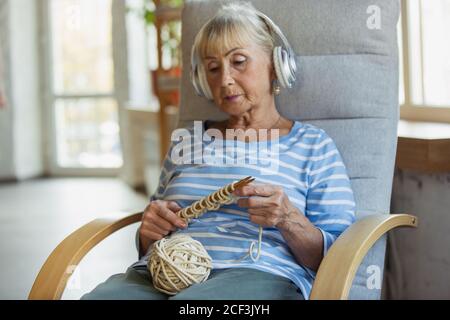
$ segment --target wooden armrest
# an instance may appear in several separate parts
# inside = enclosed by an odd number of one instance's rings
[[[78,229],[63,240],[53,251],[47,259],[40,271],[34,283],[29,295],[28,299],[34,300],[41,299],[47,299],[49,300],[60,299],[64,291],[67,281],[77,265],[86,254],[96,245],[111,234],[128,225],[141,221],[143,212],[121,217],[109,217],[94,220]]]
[[[357,270],[362,260],[375,242],[384,234],[390,230],[397,227],[417,227],[418,223],[418,219],[412,215],[404,214],[375,214],[366,217],[358,221],[352,225],[342,234],[338,238],[331,247],[322,261],[316,276],[310,296],[310,299],[347,299],[354,278]]]

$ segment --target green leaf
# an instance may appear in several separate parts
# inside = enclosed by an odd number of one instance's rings
[[[153,11],[145,10],[144,16],[145,22],[149,25],[150,25],[154,24],[155,20],[155,13]]]

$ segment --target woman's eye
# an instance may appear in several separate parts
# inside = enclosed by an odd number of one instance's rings
[[[235,60],[234,63],[236,65],[241,65],[245,62],[247,61],[245,60]]]
[[[209,72],[213,72],[213,73],[217,71],[219,68],[217,67],[211,67],[213,68],[209,68]]]

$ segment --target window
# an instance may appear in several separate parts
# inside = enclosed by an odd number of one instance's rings
[[[159,102],[157,98],[151,90],[152,81],[150,71],[157,62],[156,45],[156,33],[154,29],[148,27],[142,14],[142,10],[144,3],[148,3],[148,0],[126,0],[127,15],[126,16],[126,25],[128,54],[129,90],[129,101],[133,108],[153,111],[157,111],[159,107]]]
[[[115,71],[113,57],[112,24],[112,0],[48,0],[44,8],[46,18],[44,22],[47,38],[47,62],[46,67],[48,71],[47,84],[48,98],[46,102],[50,109],[49,115],[51,119],[52,163],[53,171],[65,172],[64,169],[78,169],[78,173],[86,169],[117,169],[123,164],[119,134],[118,105],[114,80]]]
[[[417,0],[402,0],[402,15],[399,27],[402,37],[399,42],[403,45],[400,48],[401,59],[400,92],[401,116],[406,119],[445,122],[450,122],[450,44],[448,40],[450,29],[450,0],[435,0],[431,1]]]

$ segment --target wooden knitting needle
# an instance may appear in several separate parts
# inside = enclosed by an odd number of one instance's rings
[[[204,210],[202,203],[207,199],[211,197],[214,193],[202,198],[201,200],[195,202],[189,206],[177,212],[177,215],[186,221],[189,222],[192,217],[193,212],[200,211]],[[220,190],[224,190],[227,197],[231,196],[231,193],[235,191],[235,190],[248,184],[255,180],[255,178],[249,176],[237,182],[229,184],[215,192],[220,192]],[[200,213],[203,214],[204,212]]]
[[[247,177],[241,180],[234,185],[234,189],[237,189],[250,183],[256,179],[250,176]]]

